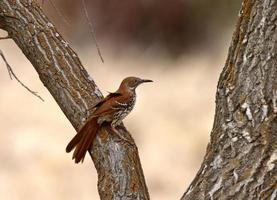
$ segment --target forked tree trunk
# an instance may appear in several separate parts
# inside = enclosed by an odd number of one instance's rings
[[[0,28],[6,30],[10,36],[15,42],[30,61],[38,73],[42,82],[52,95],[64,113],[77,131],[78,129],[88,116],[87,109],[101,99],[102,95],[92,79],[85,70],[76,54],[58,32],[53,25],[45,15],[35,0],[0,0]],[[92,148],[90,153],[98,173],[98,189],[101,199],[106,200],[121,200],[119,199],[130,200],[134,199],[149,200],[149,195],[147,189],[136,146],[132,146],[127,143],[118,142],[118,137],[101,129]],[[124,137],[132,139],[130,135],[122,125],[120,131]]]
[[[219,80],[216,101],[216,114],[210,142],[202,165],[196,177],[181,200],[222,199],[268,199],[273,200],[277,198],[277,121],[276,117],[277,111],[277,61],[276,57],[277,47],[277,5],[276,0],[244,0],[236,30],[231,44],[227,61]],[[9,34],[18,45],[36,69],[43,83],[48,89],[73,125],[77,129],[87,116],[85,109],[92,105],[102,97],[100,92],[81,64],[76,54],[68,45],[45,16],[35,2],[26,0],[0,0],[0,28],[7,30]],[[147,189],[139,160],[137,149],[126,144],[117,143],[112,134],[108,134],[102,131],[97,139],[91,154],[99,176],[98,188],[101,199],[149,199]],[[129,137],[127,132],[122,126],[122,133]]]
[[[229,51],[227,61],[219,80],[216,98],[216,111],[213,129],[211,135],[211,142],[209,143],[205,157],[199,172],[190,186],[183,196],[181,200],[191,200],[214,199],[226,200],[230,199],[249,200],[254,199],[273,200],[277,200],[277,84],[277,0],[244,0],[237,25]]]

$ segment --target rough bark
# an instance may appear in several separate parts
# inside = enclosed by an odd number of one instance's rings
[[[216,98],[216,110],[213,129],[211,135],[211,141],[208,146],[206,154],[200,170],[188,189],[183,196],[181,200],[222,199],[239,199],[243,200],[248,199],[260,199],[273,200],[277,199],[277,84],[277,61],[276,57],[277,49],[277,0],[244,0],[235,32],[230,47],[226,64],[220,77],[218,84]]]
[[[76,53],[70,47],[43,12],[35,0],[0,0],[0,28],[6,30],[10,36],[30,61],[36,70],[42,82],[52,95],[68,119],[77,130],[90,114],[85,111],[102,98],[102,95],[92,79],[82,65]],[[131,146],[127,143],[118,140],[117,136],[111,133],[101,130],[96,139],[90,153],[98,173],[98,189],[101,199],[109,200],[110,199],[142,199],[140,200],[149,199],[149,195],[147,189],[136,146]],[[126,138],[133,140],[127,130],[122,125],[120,129],[121,134]]]

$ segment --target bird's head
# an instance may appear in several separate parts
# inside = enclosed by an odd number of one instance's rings
[[[126,78],[122,81],[121,86],[122,86],[129,89],[129,90],[133,91],[137,88],[136,87],[143,83],[149,82],[153,82],[152,80],[137,78],[139,77],[128,77]]]

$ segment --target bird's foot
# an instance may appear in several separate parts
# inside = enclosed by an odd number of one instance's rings
[[[127,143],[133,146],[135,146],[135,143],[132,141],[131,141],[123,136],[121,134],[118,130],[117,131],[115,127],[112,127],[112,131],[121,139],[119,140]]]

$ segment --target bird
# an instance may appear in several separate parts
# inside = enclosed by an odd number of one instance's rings
[[[97,103],[91,108],[89,110],[93,109],[92,113],[88,119],[68,144],[66,148],[66,152],[69,153],[74,149],[72,159],[75,160],[75,163],[83,162],[87,152],[91,147],[96,136],[98,131],[104,123],[108,123],[112,130],[114,132],[121,138],[119,139],[127,140],[122,137],[116,129],[116,127],[120,125],[125,117],[131,112],[134,107],[136,100],[136,88],[143,83],[150,82],[154,81],[147,79],[143,79],[136,77],[126,77],[121,83],[117,91],[108,94],[105,98],[101,100]]]

